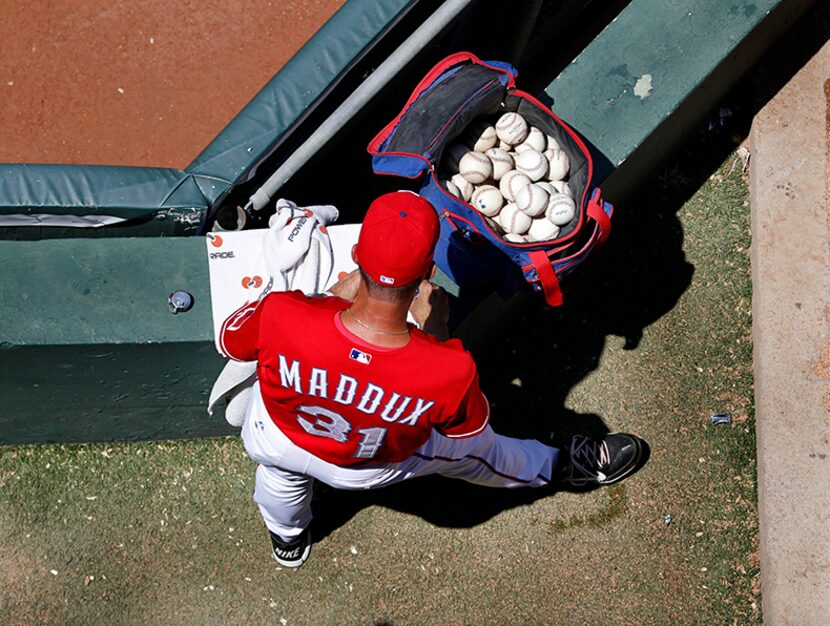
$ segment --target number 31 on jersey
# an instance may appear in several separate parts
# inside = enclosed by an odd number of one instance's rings
[[[327,437],[341,443],[346,443],[353,426],[340,414],[320,406],[301,406],[298,410],[297,420],[300,426],[308,433],[316,436]],[[377,454],[384,440],[387,429],[382,427],[356,429],[361,436],[354,458],[371,459]],[[313,422],[305,417],[314,418]]]

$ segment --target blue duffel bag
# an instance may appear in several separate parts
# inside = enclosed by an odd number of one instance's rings
[[[613,206],[602,200],[599,190],[592,185],[593,163],[590,153],[576,133],[535,97],[515,87],[516,70],[508,64],[495,61],[483,62],[471,53],[463,52],[448,57],[434,67],[417,86],[400,114],[381,130],[368,146],[375,172],[420,180],[420,193],[435,207],[441,222],[440,238],[435,255],[436,264],[464,291],[475,292],[496,291],[505,298],[528,285],[543,293],[549,305],[562,305],[562,284],[576,273],[609,236]],[[570,161],[569,184],[577,203],[575,215],[552,240],[514,243],[506,240],[478,210],[449,191],[446,182],[439,179],[437,172],[446,148],[459,138],[472,121],[484,117],[497,117],[510,111],[519,113],[529,123],[555,139]]]

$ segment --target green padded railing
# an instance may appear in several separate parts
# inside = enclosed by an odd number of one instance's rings
[[[194,176],[208,202],[212,203],[266,155],[275,142],[300,118],[303,113],[331,84],[384,28],[409,4],[409,0],[349,0],[262,89],[186,169]]]
[[[192,176],[180,170],[164,168],[35,164],[2,164],[0,168],[0,217],[19,216],[30,219],[39,215],[70,216],[110,216],[128,221],[120,224],[95,228],[60,228],[52,226],[0,227],[0,238],[39,238],[51,229],[51,236],[80,236],[99,235],[105,232],[110,236],[145,234],[193,234],[208,204]]]
[[[164,168],[20,164],[0,165],[0,215],[106,215],[127,219],[124,223],[92,229],[50,226],[0,227],[0,239],[39,239],[47,237],[73,237],[186,235],[195,233],[206,209],[258,163],[282,136],[395,18],[412,0],[349,0],[260,91],[250,102],[184,171]]]

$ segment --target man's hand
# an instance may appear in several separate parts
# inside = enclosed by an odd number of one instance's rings
[[[352,302],[356,299],[360,280],[359,270],[356,269],[351,272],[342,278],[330,288],[332,294],[345,300]]]
[[[448,324],[449,314],[449,303],[447,294],[442,288],[424,279],[419,285],[418,292],[410,307],[410,311],[422,330],[437,337],[440,341],[446,341],[449,337]]]

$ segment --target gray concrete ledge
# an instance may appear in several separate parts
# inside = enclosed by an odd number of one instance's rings
[[[763,609],[766,624],[830,624],[830,220],[828,216],[828,163],[830,111],[830,42],[823,47],[755,117],[750,137],[751,159],[750,181],[752,228],[753,327],[759,487],[760,547]]]

